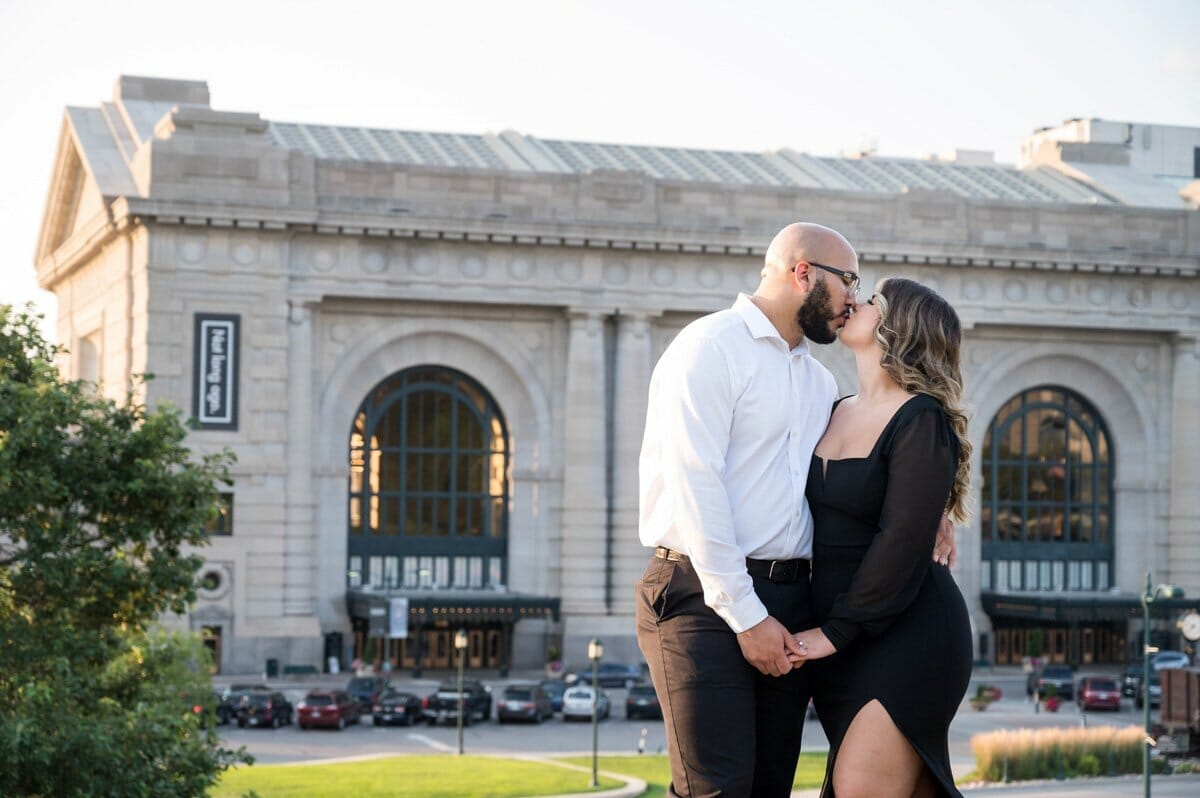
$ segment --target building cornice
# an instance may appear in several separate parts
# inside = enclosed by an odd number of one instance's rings
[[[425,216],[409,213],[389,214],[224,204],[213,205],[122,196],[110,202],[37,265],[39,284],[47,290],[71,273],[113,237],[134,226],[156,224],[391,239],[412,239],[487,244],[760,258],[765,255],[768,232],[728,228],[709,233],[658,226],[635,227],[580,222],[516,221],[505,218],[462,219]],[[856,244],[862,263],[901,264],[980,268],[1033,272],[1073,272],[1192,279],[1200,274],[1200,258],[1113,251],[1107,258],[1096,252],[988,246],[857,239]]]

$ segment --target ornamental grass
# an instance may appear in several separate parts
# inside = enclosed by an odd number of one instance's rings
[[[1085,727],[1003,730],[975,735],[971,742],[977,765],[976,772],[981,779],[995,782],[1087,776],[1107,776],[1142,772],[1144,731],[1136,726],[1123,727]]]

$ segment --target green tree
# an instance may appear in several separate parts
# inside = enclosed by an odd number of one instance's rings
[[[98,396],[93,385],[61,379],[53,360],[57,351],[42,338],[33,315],[0,304],[0,763],[0,796],[201,796],[229,764],[251,761],[244,751],[229,751],[191,708],[198,705],[213,709],[207,652],[194,636],[166,634],[155,629],[164,612],[183,612],[194,599],[194,583],[201,560],[186,549],[206,543],[202,525],[216,513],[217,486],[228,479],[229,454],[194,458],[184,443],[187,431],[176,408],[150,410],[131,398],[119,404]]]

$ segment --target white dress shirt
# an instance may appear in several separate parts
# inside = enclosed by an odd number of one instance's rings
[[[732,308],[697,319],[678,334],[656,365],[651,379],[646,427],[639,463],[640,501],[639,538],[646,547],[664,546],[689,556],[703,586],[705,602],[739,633],[761,622],[769,614],[753,590],[745,559],[781,560],[811,557],[813,520],[804,493],[812,454],[827,425],[837,390],[833,375],[812,356],[806,339],[792,350],[763,312],[743,293]]]

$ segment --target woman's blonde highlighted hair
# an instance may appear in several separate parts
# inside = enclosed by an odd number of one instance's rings
[[[963,384],[960,367],[961,323],[955,311],[945,299],[933,290],[909,279],[892,277],[881,280],[877,285],[874,303],[881,315],[874,336],[882,350],[881,365],[889,375],[908,392],[928,394],[937,400],[946,414],[958,441],[958,461],[955,479],[945,512],[953,521],[962,522],[969,518],[967,503],[972,448],[967,435],[968,420],[962,405]]]

